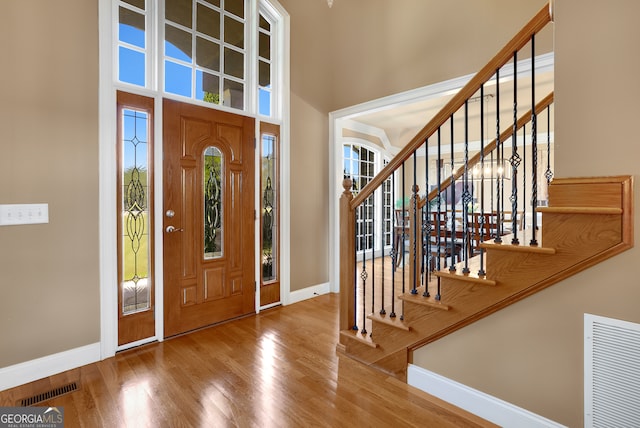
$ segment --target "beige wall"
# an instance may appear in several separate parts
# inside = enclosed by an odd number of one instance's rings
[[[3,2],[0,17],[0,51],[3,57],[0,75],[0,204],[29,203],[49,203],[49,225],[0,226],[0,368],[99,341],[98,166],[98,65],[97,2],[84,0],[39,1],[33,0],[9,0]]]
[[[324,2],[311,0],[282,0],[281,5],[290,13],[291,31],[291,139],[290,143],[291,173],[289,192],[291,200],[291,244],[290,289],[294,291],[328,282],[329,235],[328,184],[328,117],[331,94],[327,60],[330,49],[330,30],[326,23],[329,17],[329,11]]]
[[[291,290],[297,290],[329,281],[329,245],[328,112],[388,95],[468,74],[478,70],[545,4],[544,0],[513,1],[507,0],[492,0],[480,2],[469,0],[438,1],[434,0],[404,0],[397,2],[382,0],[336,0],[330,10],[324,0],[279,0],[291,16],[291,177]],[[551,51],[551,32],[547,32],[538,42],[539,53]]]
[[[476,72],[492,58],[498,51],[546,2],[542,0],[513,1],[509,0],[486,0],[482,1],[464,0],[401,0],[392,2],[387,0],[335,0],[331,11],[332,45],[331,60],[332,84],[332,109],[337,109]],[[538,47],[541,52],[551,51],[551,34],[547,33],[539,39]],[[325,1],[311,0],[320,3]]]
[[[639,323],[640,286],[633,267],[640,255],[637,247],[619,255],[416,352],[414,356],[418,365],[520,406],[571,427],[583,426],[583,314],[588,313]],[[633,0],[606,2],[594,0],[556,0],[555,44],[556,62],[555,161],[556,175],[561,177],[630,174],[638,177],[640,152],[636,128],[640,90],[637,71],[640,67],[640,59],[636,54],[640,31],[635,18],[640,15],[640,4]],[[635,210],[635,241],[638,242],[639,213]],[[637,181],[634,200],[639,201]]]
[[[5,0],[0,15],[0,49],[5,60],[0,68],[0,95],[3,101],[0,114],[0,203],[49,202],[51,222],[47,225],[0,227],[0,343],[12,345],[0,346],[0,368],[99,341],[98,147],[98,23],[97,0]],[[433,0],[336,0],[331,10],[323,0],[280,0],[291,16],[291,174],[288,190],[291,196],[291,291],[327,282],[329,261],[328,112],[354,104],[466,74],[478,69],[544,4],[543,0],[514,1],[508,0],[454,0],[445,2]]]

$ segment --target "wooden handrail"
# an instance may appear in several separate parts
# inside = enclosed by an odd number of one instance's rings
[[[513,53],[518,51],[530,41],[532,35],[537,33],[551,21],[548,3],[499,51],[497,55],[480,70],[414,137],[354,198],[351,202],[351,209],[358,207],[371,194],[424,143],[426,139],[432,135],[457,111],[463,106],[465,102],[479,90],[480,86],[489,80],[495,73],[499,69],[513,58]]]
[[[534,107],[537,116],[545,110],[554,100],[554,92],[552,91]],[[519,118],[517,122],[516,132],[531,121],[531,110],[529,110]],[[439,192],[438,189],[434,189],[428,194],[428,198],[421,198],[418,208],[422,208],[426,203],[427,199],[430,201],[437,197]],[[500,134],[500,141],[503,142],[512,137],[514,131],[513,126],[510,126]],[[495,139],[484,147],[484,152],[485,156],[495,150],[498,141]],[[481,154],[478,153],[468,160],[468,168],[471,168],[480,162]],[[440,191],[444,190],[451,185],[451,176],[441,182]],[[458,180],[465,172],[461,169],[454,173],[454,180]]]

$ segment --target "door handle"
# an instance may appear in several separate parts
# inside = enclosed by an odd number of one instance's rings
[[[175,228],[174,226],[170,225],[166,227],[165,231],[168,233],[182,232],[184,230],[181,228]]]

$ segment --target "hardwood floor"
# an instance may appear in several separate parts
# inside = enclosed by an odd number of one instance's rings
[[[375,427],[398,426],[431,427],[476,427],[493,425],[412,387],[345,357],[338,357],[335,351],[338,334],[338,295],[330,294],[284,307],[274,308],[259,314],[117,354],[112,358],[26,385],[0,392],[0,406],[14,406],[17,400],[71,381],[78,382],[79,390],[35,405],[64,407],[66,427]]]

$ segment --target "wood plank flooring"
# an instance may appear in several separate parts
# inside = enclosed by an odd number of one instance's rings
[[[64,407],[66,427],[388,427],[481,427],[493,425],[412,387],[345,357],[338,357],[335,351],[338,334],[338,295],[330,294],[198,331],[158,343],[119,353],[115,357],[23,386],[0,392],[0,406],[14,406],[17,400],[70,381],[78,381],[79,390],[35,405]]]

